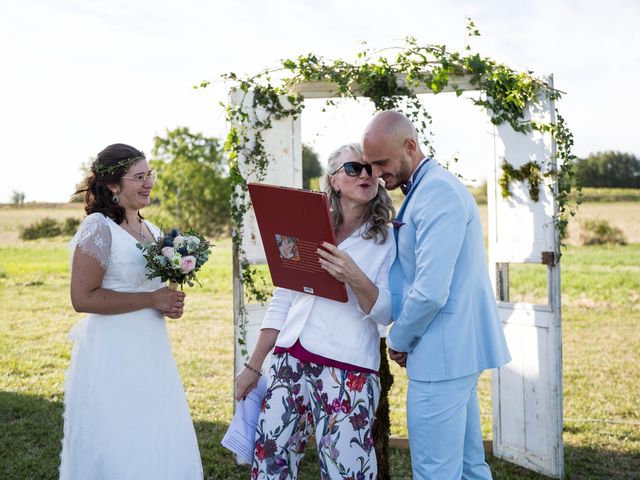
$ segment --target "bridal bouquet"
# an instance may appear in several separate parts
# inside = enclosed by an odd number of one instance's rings
[[[185,283],[192,287],[196,283],[201,286],[196,277],[196,272],[207,262],[210,251],[210,244],[203,236],[192,230],[183,234],[174,228],[167,234],[159,238],[156,242],[138,246],[146,260],[147,277],[151,279],[159,276],[163,282],[169,281],[171,289],[176,290],[179,284],[182,289]]]

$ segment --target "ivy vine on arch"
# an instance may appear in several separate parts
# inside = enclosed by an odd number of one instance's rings
[[[243,218],[248,209],[247,183],[240,169],[240,160],[249,162],[250,171],[259,179],[265,177],[271,157],[264,147],[263,133],[271,127],[274,120],[289,117],[297,118],[304,109],[304,95],[295,92],[296,85],[308,82],[331,82],[338,98],[369,99],[378,111],[392,109],[404,112],[415,124],[421,140],[433,154],[428,132],[433,120],[415,92],[417,87],[426,88],[435,95],[447,89],[452,90],[459,96],[464,92],[459,80],[464,78],[479,95],[469,100],[489,113],[491,122],[496,125],[507,123],[516,131],[526,133],[534,131],[549,133],[556,142],[555,158],[558,168],[546,173],[555,177],[557,186],[552,193],[558,205],[558,214],[555,219],[561,238],[565,236],[569,217],[575,215],[577,205],[570,202],[569,196],[573,183],[573,135],[556,109],[556,123],[541,123],[525,119],[525,109],[541,95],[557,101],[562,93],[528,72],[519,72],[505,65],[473,52],[467,45],[462,52],[451,51],[444,45],[420,45],[413,37],[407,37],[403,47],[373,51],[365,44],[352,63],[342,59],[332,60],[313,54],[282,60],[279,66],[245,78],[232,72],[222,76],[247,98],[253,97],[248,108],[243,102],[225,104],[226,120],[232,126],[224,144],[229,158],[230,176],[233,189],[231,213],[233,243],[238,252],[242,284],[247,300],[267,301],[268,296],[242,248]],[[510,181],[529,179],[531,198],[537,201],[541,165],[529,165],[525,171],[518,171],[504,163],[501,183],[503,195],[508,196]],[[247,356],[246,335],[246,311],[240,311],[239,341],[242,354]],[[468,37],[480,35],[469,19],[466,27]],[[257,109],[265,113],[259,119],[250,112]],[[210,82],[204,80],[199,87],[205,88]],[[334,105],[334,100],[327,99],[326,106]]]
[[[528,191],[531,199],[536,203],[539,199],[539,194],[540,184],[542,180],[541,165],[535,161],[529,161],[517,169],[505,160],[502,165],[502,173],[498,182],[501,188],[501,195],[505,198],[510,197],[511,193],[509,188],[512,181],[528,182]]]

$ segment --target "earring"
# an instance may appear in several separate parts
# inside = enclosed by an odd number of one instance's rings
[[[112,197],[112,200],[114,204],[117,204],[119,200],[119,199],[118,195],[114,193]]]
[[[337,198],[340,198],[341,197],[341,193],[340,190],[334,190],[334,192]]]

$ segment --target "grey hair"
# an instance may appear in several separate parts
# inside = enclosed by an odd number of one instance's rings
[[[387,236],[387,225],[395,215],[395,210],[391,199],[384,186],[380,184],[376,195],[368,204],[363,215],[362,223],[370,225],[368,229],[362,236],[365,239],[374,239],[377,243],[381,243],[385,241]],[[337,230],[344,220],[338,193],[332,188],[330,180],[342,165],[342,156],[347,153],[352,153],[358,156],[360,162],[363,162],[363,153],[360,144],[356,143],[352,143],[341,146],[329,155],[327,162],[326,174],[324,180],[324,189],[329,198],[329,202],[334,228]]]

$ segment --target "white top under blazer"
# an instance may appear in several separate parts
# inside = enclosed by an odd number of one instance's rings
[[[280,330],[275,346],[286,348],[293,346],[298,339],[306,350],[314,354],[342,362],[377,371],[380,363],[379,342],[380,336],[379,327],[391,324],[391,297],[388,282],[389,269],[394,259],[396,248],[392,228],[388,227],[386,239],[381,243],[376,243],[374,239],[365,239],[361,236],[369,226],[363,226],[340,243],[338,248],[350,255],[357,265],[378,288],[378,297],[370,313],[366,314],[361,308],[353,291],[347,284],[348,301],[344,303],[283,288],[276,288],[261,327]]]

